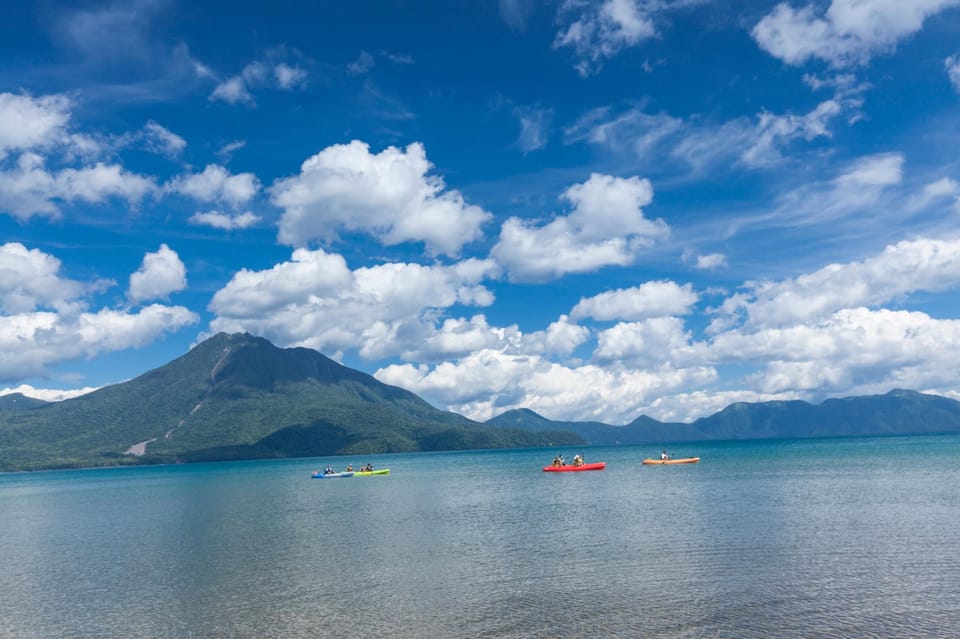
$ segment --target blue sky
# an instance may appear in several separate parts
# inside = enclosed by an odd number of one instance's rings
[[[306,346],[477,420],[525,406],[553,419],[588,419],[623,424],[642,414],[686,422],[738,401],[809,400],[909,388],[960,398],[960,0],[747,2],[696,0],[487,0],[231,3],[135,0],[126,2],[25,2],[0,5],[0,390],[56,400],[134,377],[184,354],[193,344],[220,331],[251,332],[282,346]]]

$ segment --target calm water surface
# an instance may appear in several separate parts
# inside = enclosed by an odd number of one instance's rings
[[[349,637],[958,637],[960,633],[960,436],[689,444],[671,450],[676,456],[700,455],[700,465],[642,467],[639,460],[659,452],[651,447],[583,448],[377,456],[0,475],[0,637],[298,638]],[[348,461],[392,468],[386,477],[311,480],[309,472],[330,463],[340,468]],[[540,471],[557,452],[609,462],[606,471],[553,474]]]

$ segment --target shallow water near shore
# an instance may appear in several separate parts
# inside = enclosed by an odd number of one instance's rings
[[[960,622],[960,436],[689,443],[669,449],[676,456],[701,456],[699,465],[642,466],[642,458],[660,453],[655,447],[606,447],[412,454],[5,474],[0,477],[0,638],[80,637],[426,637],[946,637]],[[314,480],[309,473],[329,463],[339,469],[349,462],[391,469],[389,476]],[[607,470],[576,473],[542,473],[557,452],[570,459],[579,451],[590,461],[607,461]]]

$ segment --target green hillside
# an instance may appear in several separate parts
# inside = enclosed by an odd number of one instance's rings
[[[74,399],[39,405],[28,410],[0,410],[0,470],[287,457],[577,444],[583,441],[572,433],[505,430],[479,424],[459,415],[438,410],[412,393],[380,382],[370,376],[341,365],[315,351],[302,348],[280,349],[263,339],[244,334],[220,334],[200,344],[179,359],[125,383],[110,386]]]
[[[20,393],[11,393],[11,394],[0,396],[0,412],[5,411],[15,411],[32,409],[47,404],[45,401],[25,396]]]

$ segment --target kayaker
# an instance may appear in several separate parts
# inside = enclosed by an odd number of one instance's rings
[[[352,464],[348,464],[346,467],[345,472],[353,472],[353,468]]]
[[[660,459],[664,461],[669,460],[670,458],[668,454],[665,450],[663,450],[660,455]]]
[[[327,465],[324,471],[324,474],[334,474],[335,472],[331,465]]]
[[[576,454],[573,460],[573,465],[578,467],[583,465],[585,463],[581,454]]]

